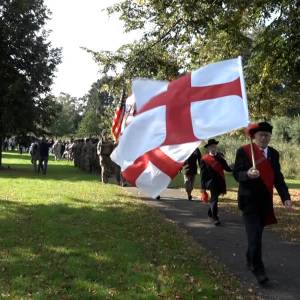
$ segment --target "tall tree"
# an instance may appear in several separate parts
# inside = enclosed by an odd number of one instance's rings
[[[169,62],[175,62],[178,70],[187,71],[207,63],[243,55],[248,90],[250,110],[255,117],[263,117],[268,118],[273,115],[284,114],[298,103],[300,79],[300,38],[298,29],[300,25],[300,0],[229,1],[189,0],[184,1],[176,0],[167,1],[159,0],[142,0],[138,1],[124,0],[107,9],[109,13],[117,13],[124,22],[126,31],[143,30],[144,34],[139,41],[121,48],[114,53],[99,52],[95,57],[102,67],[103,71],[114,70],[120,61],[125,65],[123,75],[135,77],[148,72],[153,77],[159,77],[163,79],[169,79],[168,69],[157,71],[161,65],[165,65]],[[153,65],[157,72],[151,72]],[[136,51],[143,48],[145,51]]]
[[[62,93],[56,98],[56,102],[58,107],[58,111],[56,117],[49,128],[49,132],[53,135],[59,137],[71,135],[74,135],[78,129],[79,122],[81,121],[83,110],[83,99],[79,99],[75,97],[72,97],[68,94]]]
[[[102,129],[108,129],[111,125],[113,112],[115,107],[117,103],[115,99],[111,93],[111,85],[115,82],[113,82],[111,77],[105,76],[93,83],[88,93],[85,97],[85,110],[81,121],[79,125],[78,134],[82,136],[97,136],[101,134]]]
[[[55,111],[55,105],[53,97],[49,96],[50,87],[52,83],[54,73],[56,66],[60,61],[60,50],[52,47],[50,42],[47,41],[48,32],[44,30],[45,23],[49,17],[50,13],[45,6],[43,0],[2,0],[0,4],[0,116],[0,144],[4,136],[14,134],[18,134],[30,131],[35,132],[37,128],[49,125],[52,116]]]

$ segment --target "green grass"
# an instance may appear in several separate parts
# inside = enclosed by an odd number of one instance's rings
[[[242,293],[236,280],[230,277],[195,243],[181,230],[172,223],[165,221],[161,215],[133,197],[129,197],[119,186],[101,184],[96,176],[83,173],[73,167],[71,163],[50,161],[48,174],[38,176],[33,173],[28,156],[11,153],[4,153],[3,162],[5,166],[0,172],[0,299],[7,299],[229,299],[234,299]],[[243,294],[243,299],[248,299],[247,295]]]

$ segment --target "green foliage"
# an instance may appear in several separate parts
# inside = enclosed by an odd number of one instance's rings
[[[295,111],[299,97],[300,59],[300,40],[298,32],[300,17],[300,5],[298,0],[288,1],[232,1],[200,1],[190,0],[184,1],[174,0],[170,1],[154,0],[135,1],[123,0],[107,9],[109,14],[117,13],[124,23],[125,29],[131,31],[143,29],[143,37],[132,44],[122,47],[114,53],[107,55],[103,52],[94,55],[96,59],[102,67],[102,71],[117,70],[116,65],[121,64],[124,71],[123,75],[129,80],[140,75],[155,78],[168,79],[180,72],[196,68],[204,64],[241,55],[244,59],[245,72],[248,89],[250,111],[253,116],[259,118],[267,118]],[[163,68],[169,64],[174,66],[172,73]]]
[[[298,114],[298,117],[295,117],[292,122],[291,127],[290,135],[293,142],[299,144],[300,144],[300,117]]]
[[[62,94],[56,98],[56,102],[58,107],[58,111],[54,120],[49,128],[50,134],[58,137],[67,136],[75,134],[78,128],[78,125],[81,119],[82,108],[81,103],[81,99],[74,98],[67,94]]]
[[[289,142],[291,139],[291,127],[292,123],[290,118],[286,117],[280,117],[272,120],[273,130],[273,134],[274,138],[278,141],[285,142]]]
[[[84,98],[85,107],[82,119],[79,125],[78,135],[85,137],[90,136],[99,136],[104,128],[105,129],[109,130],[111,126],[114,110],[117,104],[116,98],[111,95],[111,86],[113,82],[110,77],[106,76],[96,81],[98,82],[93,83],[89,92]]]
[[[95,136],[99,136],[101,132],[102,129],[101,124],[101,117],[95,112],[91,110],[88,110],[84,115],[79,125],[78,132],[77,132],[79,136],[84,137]]]
[[[54,73],[56,66],[60,61],[60,49],[52,48],[47,39],[48,35],[44,28],[45,23],[49,17],[49,12],[44,5],[43,0],[32,1],[2,0],[0,4],[0,101],[0,136],[12,134],[16,134],[30,131],[33,132],[42,127],[49,125],[56,110],[56,106],[53,97],[49,96],[50,87],[52,83]]]

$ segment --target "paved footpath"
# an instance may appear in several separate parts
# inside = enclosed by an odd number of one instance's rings
[[[246,270],[245,260],[246,238],[241,216],[220,210],[221,226],[216,227],[209,222],[207,218],[207,205],[202,203],[198,200],[190,201],[186,200],[186,194],[182,191],[178,189],[167,189],[161,196],[161,200],[156,200],[150,199],[141,195],[136,188],[131,187],[126,189],[134,195],[145,201],[148,205],[157,209],[169,219],[174,221],[180,226],[184,228],[201,246],[205,248],[221,263],[233,274],[239,278],[249,288],[253,289],[264,299],[293,300],[300,300],[300,243],[293,243],[281,240],[277,234],[267,229],[264,233],[263,240],[263,253],[266,270],[271,282],[264,288],[258,286],[254,277],[250,272]]]

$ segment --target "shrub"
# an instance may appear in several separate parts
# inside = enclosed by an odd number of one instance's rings
[[[295,117],[291,123],[290,135],[292,139],[292,142],[295,143],[300,144],[300,116],[296,117]]]
[[[273,138],[278,141],[285,142],[289,142],[291,139],[291,135],[290,137],[291,131],[291,123],[292,119],[287,117],[280,117],[272,120],[273,130]]]

